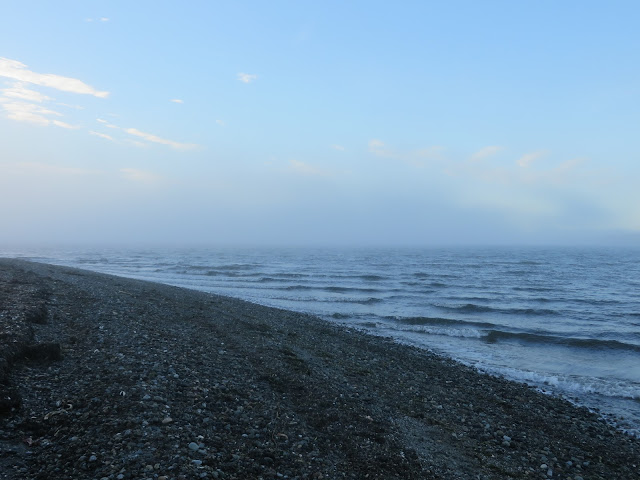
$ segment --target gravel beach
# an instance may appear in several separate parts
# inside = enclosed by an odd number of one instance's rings
[[[592,412],[526,386],[489,376],[432,353],[334,325],[304,314],[260,306],[232,298],[63,267],[0,258],[0,478],[5,479],[396,479],[640,479],[640,440],[617,431]]]

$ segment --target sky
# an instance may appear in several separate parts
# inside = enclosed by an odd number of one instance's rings
[[[635,1],[327,1],[126,1],[106,0],[59,1],[4,0],[0,17],[0,244],[283,245],[411,245],[640,243],[640,152],[640,3]]]

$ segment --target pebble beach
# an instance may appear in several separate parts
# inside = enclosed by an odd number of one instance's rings
[[[181,479],[204,478],[237,479],[568,479],[640,479],[640,440],[617,430],[596,413],[525,385],[486,375],[440,355],[323,321],[315,317],[197,291],[20,260],[0,259],[0,479]]]

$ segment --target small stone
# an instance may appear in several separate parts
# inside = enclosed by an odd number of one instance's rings
[[[541,464],[539,468],[541,469],[539,470],[544,470],[548,469],[548,465],[543,463],[544,464]]]
[[[192,463],[197,466],[199,466],[203,464],[202,460],[192,460]]]
[[[165,417],[162,421],[163,424],[167,424],[173,422],[173,419],[170,417]]]
[[[151,396],[147,394],[143,396],[143,400],[150,400],[151,398]]]
[[[89,458],[89,462],[93,462],[97,460],[97,457],[95,455],[91,455]]]
[[[192,443],[189,443],[188,448],[193,451],[197,451],[199,448],[198,444],[194,442],[190,442]]]

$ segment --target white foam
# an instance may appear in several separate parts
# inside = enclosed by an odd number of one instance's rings
[[[500,367],[476,364],[475,367],[484,372],[529,384],[541,387],[549,387],[556,393],[561,393],[567,395],[576,395],[580,396],[596,394],[608,397],[615,397],[633,400],[640,400],[640,385],[600,378],[553,374],[542,372],[535,372],[506,367]]]

